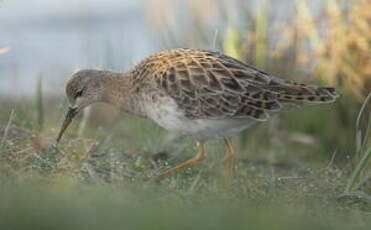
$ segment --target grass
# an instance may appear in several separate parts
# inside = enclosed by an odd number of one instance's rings
[[[115,229],[119,228],[130,229],[223,229],[227,228],[240,229],[295,229],[299,227],[305,229],[330,229],[348,229],[357,226],[352,223],[356,218],[361,224],[359,229],[366,229],[368,222],[362,218],[362,213],[352,213],[347,210],[335,210],[329,207],[322,207],[344,218],[340,221],[333,221],[332,216],[320,216],[317,208],[317,214],[308,212],[305,208],[289,204],[278,204],[271,200],[267,201],[250,201],[245,199],[231,200],[228,194],[223,197],[207,194],[205,192],[189,193],[182,192],[178,189],[161,189],[157,186],[149,185],[139,185],[127,184],[113,187],[105,185],[106,186],[77,185],[70,181],[65,181],[65,183],[32,187],[26,190],[14,187],[3,193],[0,199],[4,205],[0,209],[2,226],[12,229],[34,228],[73,229]],[[143,189],[147,190],[143,195]]]
[[[369,143],[371,138],[370,134],[371,124],[371,92],[366,99],[362,107],[358,116],[356,125],[357,131],[356,140],[357,146],[356,153],[360,158],[352,174],[348,184],[346,188],[345,193],[349,193],[357,191],[365,184],[369,181],[371,177],[371,173],[369,168],[371,159],[371,147]],[[371,196],[368,196],[369,201],[371,204]]]
[[[0,144],[0,150],[1,152],[4,148],[6,143],[7,137],[9,130],[11,124],[14,117],[14,110],[11,110],[11,112],[7,123],[4,129]]]
[[[42,78],[43,77],[39,76],[36,92],[36,110],[37,124],[37,128],[40,132],[43,128],[44,124],[44,116],[45,116],[44,112],[43,101],[43,97]]]
[[[309,229],[367,229],[371,221],[369,214],[371,205],[364,199],[356,199],[361,193],[350,193],[346,196],[339,197],[347,186],[349,175],[348,169],[332,159],[327,161],[313,156],[314,152],[304,144],[290,144],[284,135],[276,141],[255,142],[265,134],[270,125],[261,125],[252,128],[251,133],[256,133],[259,138],[252,137],[246,148],[238,149],[238,158],[234,183],[230,189],[224,188],[221,175],[222,167],[220,161],[224,150],[220,144],[211,143],[207,145],[210,157],[204,164],[182,172],[167,179],[158,184],[146,179],[192,156],[195,150],[191,140],[180,140],[177,146],[166,152],[164,160],[156,160],[156,154],[162,149],[158,142],[164,134],[162,130],[146,120],[128,116],[118,120],[113,126],[102,121],[99,128],[99,117],[82,115],[68,132],[58,149],[51,147],[55,136],[62,116],[57,114],[59,105],[54,99],[45,100],[45,127],[43,132],[32,130],[33,134],[24,136],[14,134],[14,125],[25,127],[23,119],[36,120],[31,113],[21,115],[16,111],[28,111],[37,110],[38,106],[25,108],[33,103],[13,103],[7,106],[3,103],[6,112],[14,110],[8,117],[5,128],[0,134],[5,140],[0,160],[0,225],[6,229],[38,228],[75,229],[87,228],[94,229],[122,227],[126,229],[161,229],[186,228],[203,229],[207,228],[222,229],[228,228],[242,229],[248,227],[254,229],[293,229],[305,226]],[[91,115],[98,115],[102,105],[91,108]],[[80,122],[86,122],[84,134],[79,136]],[[234,141],[238,142],[239,138],[235,136]]]

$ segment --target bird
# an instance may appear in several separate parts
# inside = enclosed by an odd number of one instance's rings
[[[329,103],[335,102],[340,95],[335,88],[312,85],[285,80],[267,73],[253,66],[226,55],[218,51],[187,48],[179,48],[168,50],[160,51],[149,56],[124,72],[117,72],[109,70],[83,69],[74,73],[66,85],[66,93],[69,104],[69,108],[57,137],[57,143],[59,143],[65,131],[75,116],[86,107],[95,103],[107,103],[115,106],[128,113],[148,118],[163,128],[174,134],[190,136],[195,140],[197,151],[194,157],[172,168],[166,170],[155,178],[160,180],[181,170],[202,162],[207,156],[205,143],[212,140],[223,140],[226,148],[223,160],[225,165],[224,174],[228,182],[232,177],[236,156],[230,138],[232,134],[237,133],[249,127],[253,124],[263,122],[286,108],[303,105]]]

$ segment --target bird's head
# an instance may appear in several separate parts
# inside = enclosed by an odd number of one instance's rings
[[[71,78],[68,82],[66,86],[66,93],[68,100],[69,104],[69,108],[57,138],[58,143],[62,137],[64,132],[72,121],[75,116],[86,107],[94,103],[102,102],[104,97],[103,77],[108,71],[87,69],[88,70],[81,70],[73,74]]]

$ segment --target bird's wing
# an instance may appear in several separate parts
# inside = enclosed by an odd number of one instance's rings
[[[166,92],[177,104],[187,117],[194,119],[200,119],[204,118],[213,119],[238,118],[251,118],[257,120],[264,121],[269,117],[269,113],[275,112],[280,110],[283,103],[299,103],[303,100],[306,100],[308,95],[315,96],[318,89],[307,85],[294,83],[270,76],[266,73],[232,58],[217,52],[203,50],[185,49],[178,49],[158,53],[151,57],[145,62],[151,70],[145,69],[152,74],[158,88]],[[324,95],[330,97],[326,89]]]

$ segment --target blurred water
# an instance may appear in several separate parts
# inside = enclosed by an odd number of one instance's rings
[[[0,47],[11,47],[10,52],[0,55],[0,94],[31,94],[35,90],[36,80],[39,76],[43,76],[44,90],[50,93],[62,93],[66,81],[74,70],[81,68],[103,67],[121,71],[148,55],[161,49],[181,46],[186,47],[219,48],[223,37],[223,29],[232,24],[243,28],[247,28],[256,11],[256,3],[263,0],[214,0],[210,6],[219,3],[223,6],[219,9],[221,14],[215,14],[217,8],[200,10],[202,17],[196,15],[196,19],[189,16],[191,10],[197,13],[188,0],[81,0],[4,0],[0,6]],[[279,1],[267,1],[270,28],[285,22],[295,9],[294,1],[286,0]],[[322,4],[320,0],[314,0],[309,2],[316,13]],[[169,2],[176,2],[177,8],[163,9]],[[218,34],[219,45],[213,46],[214,34]],[[158,16],[165,16],[166,22],[154,22]],[[276,34],[268,39],[277,40],[281,35]],[[148,17],[148,13],[155,14],[155,18]],[[201,3],[198,7],[205,7]]]
[[[0,56],[0,94],[29,94],[34,92],[36,80],[41,75],[44,80],[44,87],[47,92],[59,93],[63,91],[65,81],[76,68],[95,67],[100,66],[118,70],[122,70],[150,53],[154,51],[154,41],[146,27],[140,1],[90,0],[68,1],[50,0],[31,0],[25,1],[5,1],[0,8],[0,47],[9,47],[11,51]]]

